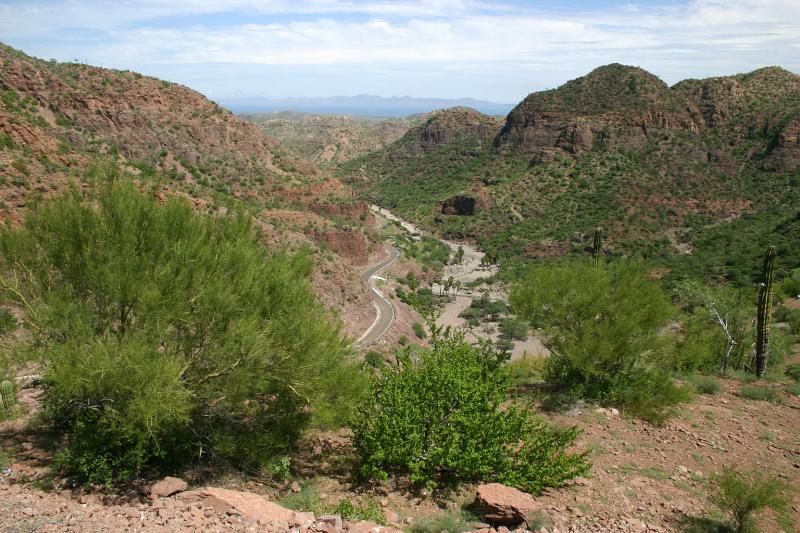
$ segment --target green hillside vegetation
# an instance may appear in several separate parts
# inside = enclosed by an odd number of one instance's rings
[[[340,172],[345,179],[358,184],[364,197],[431,231],[449,238],[472,240],[507,265],[519,260],[584,253],[591,245],[592,229],[600,225],[608,231],[609,253],[639,256],[674,270],[675,277],[696,269],[708,280],[729,280],[741,285],[754,282],[751,259],[769,242],[779,246],[780,276],[799,266],[793,220],[800,208],[798,157],[791,146],[791,129],[800,116],[800,76],[772,67],[744,75],[682,82],[672,88],[640,69],[610,64],[554,90],[529,95],[493,133],[466,124],[432,146],[425,138],[430,122],[411,129],[403,138],[378,152],[350,161]],[[443,214],[442,202],[456,195],[473,197],[477,206],[473,214]],[[572,124],[591,129],[594,141],[584,149],[565,136]],[[550,145],[543,138],[560,134],[558,144]],[[512,134],[525,141],[510,141]],[[637,124],[653,120],[646,128]]]

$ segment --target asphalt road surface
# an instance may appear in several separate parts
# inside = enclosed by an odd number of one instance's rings
[[[361,274],[362,279],[368,284],[370,292],[377,310],[377,317],[365,333],[353,344],[357,348],[363,348],[375,342],[381,338],[391,326],[395,318],[395,310],[390,300],[383,295],[377,287],[378,275],[393,264],[399,258],[399,251],[395,248],[389,245],[385,245],[385,248],[389,253],[388,257],[381,261],[364,269]]]

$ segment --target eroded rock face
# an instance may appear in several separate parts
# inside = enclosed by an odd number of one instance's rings
[[[539,510],[541,506],[531,495],[511,487],[496,483],[480,484],[476,490],[476,494],[471,509],[484,520],[494,525],[515,526],[526,522],[531,514]]]
[[[458,195],[450,198],[441,203],[441,213],[448,215],[473,215],[477,208],[477,203],[475,198],[467,196]]]
[[[417,128],[412,129],[409,133],[418,135],[420,145],[426,152],[440,146],[450,144],[461,138],[470,137],[490,143],[498,128],[497,120],[493,117],[488,116],[469,108],[457,107],[433,112],[428,120]]]
[[[678,130],[696,134],[700,132],[703,122],[702,113],[687,101],[679,101],[664,82],[641,69],[619,65],[609,65],[597,69],[586,76],[570,81],[558,89],[531,94],[509,114],[503,127],[494,142],[495,148],[538,155],[554,150],[574,155],[590,149],[599,143],[608,148],[616,146],[628,149],[641,149],[654,132],[665,130]]]
[[[366,262],[368,258],[368,245],[367,240],[362,232],[353,230],[346,230],[330,229],[324,232],[314,232],[312,235],[313,240],[318,243],[325,243],[331,251],[351,261],[355,264],[362,264]]]
[[[770,144],[767,156],[764,163],[766,167],[781,170],[790,170],[800,165],[800,114],[782,128],[780,132]]]

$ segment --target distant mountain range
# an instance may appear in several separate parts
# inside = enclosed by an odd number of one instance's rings
[[[401,117],[459,106],[472,108],[488,115],[507,115],[515,104],[503,104],[469,98],[450,99],[432,98],[392,97],[388,98],[371,95],[358,95],[311,98],[297,98],[275,99],[259,97],[221,99],[219,103],[235,113],[266,113],[280,111],[293,111],[320,114],[342,114],[381,117]]]

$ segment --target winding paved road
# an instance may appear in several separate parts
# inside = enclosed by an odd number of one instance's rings
[[[389,254],[387,258],[373,265],[366,267],[361,273],[362,279],[367,282],[377,311],[377,316],[372,324],[367,330],[354,344],[354,348],[363,348],[375,342],[381,338],[391,326],[395,316],[395,311],[394,307],[389,299],[383,296],[376,286],[379,274],[393,264],[399,258],[399,251],[395,248],[389,245],[384,245]]]

